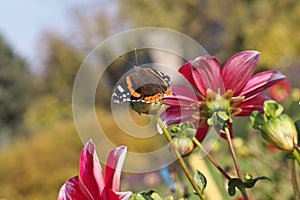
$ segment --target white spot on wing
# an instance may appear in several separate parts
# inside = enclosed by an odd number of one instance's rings
[[[117,88],[119,91],[119,92],[123,93],[125,91],[120,84],[119,86],[118,84]]]

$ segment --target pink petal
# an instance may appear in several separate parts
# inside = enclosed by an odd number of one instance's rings
[[[172,94],[173,95],[164,97],[163,101],[164,103],[165,104],[173,106],[178,106],[189,107],[194,103],[202,100],[201,98],[196,95],[194,91],[187,87],[182,85],[176,85],[172,87]]]
[[[130,197],[132,193],[133,192],[118,192],[111,190],[109,190],[109,199],[114,200],[128,200]]]
[[[122,169],[125,159],[127,151],[127,147],[125,146],[121,146],[115,149],[116,150],[111,151],[107,160],[107,163],[105,171],[105,187],[107,190],[110,189],[115,190],[113,191],[119,192],[120,190],[120,178]]]
[[[239,53],[238,53],[231,57],[226,63],[223,68],[221,72],[222,78],[223,79],[226,90],[230,90],[229,89],[233,90],[234,96],[238,96],[254,72],[259,60],[260,56],[259,52],[255,51],[244,51]]]
[[[192,122],[196,120],[192,117],[200,110],[196,109],[187,109],[183,107],[176,106],[172,106],[168,108],[161,114],[161,117],[164,122],[167,126],[172,124],[176,124],[183,123],[188,121]]]
[[[89,140],[82,151],[80,159],[80,177],[83,183],[92,195],[95,198],[99,198],[102,191],[104,187],[104,181],[102,173],[101,165],[100,164],[95,150],[95,146],[91,140]]]
[[[186,63],[178,70],[181,73],[189,83],[196,89],[198,89],[193,77],[191,72],[193,67],[193,61],[191,61]]]
[[[246,98],[249,97],[253,96],[268,88],[277,83],[285,79],[286,77],[281,73],[276,71],[270,70],[271,71],[267,71],[259,73],[251,77],[248,82],[243,89],[239,96],[245,96]]]
[[[77,176],[68,180],[61,188],[59,192],[58,199],[59,200],[94,200],[94,199],[81,182],[78,177],[79,176]]]
[[[220,65],[218,61],[215,57],[211,56],[201,56],[192,61],[187,63],[180,68],[179,71],[189,82],[192,86],[200,92],[202,96],[205,96],[208,88],[216,92],[220,92],[222,95],[224,91],[224,85],[222,79],[220,75]]]
[[[237,107],[242,108],[242,112],[238,115],[236,116],[250,116],[253,111],[256,110],[257,110],[262,113],[263,111],[263,104],[265,100],[269,100],[271,98],[267,96],[262,94],[260,94],[256,96],[247,100],[247,99],[238,105],[237,106]]]

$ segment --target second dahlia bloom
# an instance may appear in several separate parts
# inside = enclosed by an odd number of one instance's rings
[[[86,144],[82,151],[80,158],[80,172],[79,176],[76,176],[67,180],[65,184],[61,188],[58,196],[58,200],[128,200],[133,192],[120,192],[120,181],[121,171],[125,158],[127,150],[127,146],[122,146],[115,149],[111,151],[108,157],[104,176],[98,158],[95,145],[90,139]]]
[[[291,92],[291,87],[290,83],[286,80],[283,80],[269,88],[268,90],[271,97],[278,102],[282,102],[288,98]]]
[[[231,116],[249,116],[253,110],[263,111],[263,102],[270,97],[260,93],[264,90],[286,78],[282,73],[272,70],[263,72],[253,75],[259,60],[260,56],[259,52],[255,51],[243,51],[232,56],[221,69],[219,61],[214,56],[201,56],[192,61],[188,62],[181,67],[179,71],[192,86],[194,90],[182,85],[173,86],[172,89],[173,94],[164,98],[164,104],[171,106],[161,115],[166,125],[182,123],[188,121],[192,121],[197,129],[196,137],[200,142],[204,139],[210,127],[213,126],[218,130],[222,130],[222,126],[227,125],[230,129],[232,120]],[[219,134],[224,137],[224,133]]]

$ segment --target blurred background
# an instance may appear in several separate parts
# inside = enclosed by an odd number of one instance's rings
[[[107,38],[117,33],[133,28],[151,26],[169,28],[184,33],[203,45],[210,55],[214,55],[223,63],[232,55],[243,50],[256,50],[261,52],[261,58],[257,72],[270,69],[279,70],[287,76],[290,88],[286,97],[282,101],[288,113],[296,120],[300,117],[299,101],[300,35],[300,1],[295,0],[275,1],[259,0],[226,0],[222,1],[216,0],[157,1],[135,0],[64,0],[56,2],[48,0],[41,1],[35,0],[21,1],[0,1],[0,148],[0,199],[56,199],[60,187],[69,178],[78,174],[79,156],[83,145],[77,134],[72,117],[72,88],[77,71],[84,59],[93,48]],[[251,194],[254,199],[292,199],[292,190],[288,168],[289,163],[283,154],[262,142],[257,134],[247,126],[247,119],[242,119],[234,129],[239,138],[236,143],[243,171],[249,170],[254,176],[267,175],[274,181],[261,183]],[[142,176],[124,176],[124,188],[135,192],[156,186],[162,193],[167,190],[158,173],[150,173]],[[220,141],[213,153],[223,166],[232,166],[231,159],[224,159],[228,152],[224,141]],[[216,181],[217,187],[225,200],[229,198],[224,189],[224,182],[220,174],[213,169],[212,174]],[[112,85],[99,85],[99,90],[109,92],[97,94],[96,99],[110,98]],[[109,107],[97,100],[97,111],[109,115]],[[113,79],[115,73],[106,73],[107,77]],[[112,126],[111,131],[116,132],[120,131]],[[110,121],[104,123],[109,126]],[[97,154],[101,154],[100,148]]]

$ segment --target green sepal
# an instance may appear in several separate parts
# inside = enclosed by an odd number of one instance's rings
[[[197,170],[194,175],[194,180],[197,185],[203,194],[205,187],[206,189],[207,184],[207,180],[205,176],[198,170]]]
[[[261,130],[261,128],[264,124],[265,123],[264,116],[256,110],[252,112],[250,116],[250,123],[253,128],[259,130]]]
[[[216,127],[216,128],[220,130],[224,130],[224,126],[227,120],[231,121],[230,115],[229,117],[226,113],[227,112],[221,111],[217,112],[214,112],[211,117],[207,120],[207,124],[210,126]]]
[[[169,131],[172,138],[176,137],[179,138],[183,138],[187,137],[191,139],[193,139],[195,136],[197,130],[195,129],[194,125],[190,122],[185,122],[185,123],[170,125],[168,128]]]
[[[296,120],[298,121],[295,121],[295,125],[297,133],[297,135],[298,139],[297,144],[300,144],[300,135],[299,137],[300,133],[300,120]]]
[[[277,102],[272,100],[268,100],[264,102],[264,112],[267,117],[269,117],[274,118],[278,116],[282,113],[284,109],[282,105],[277,103]]]

